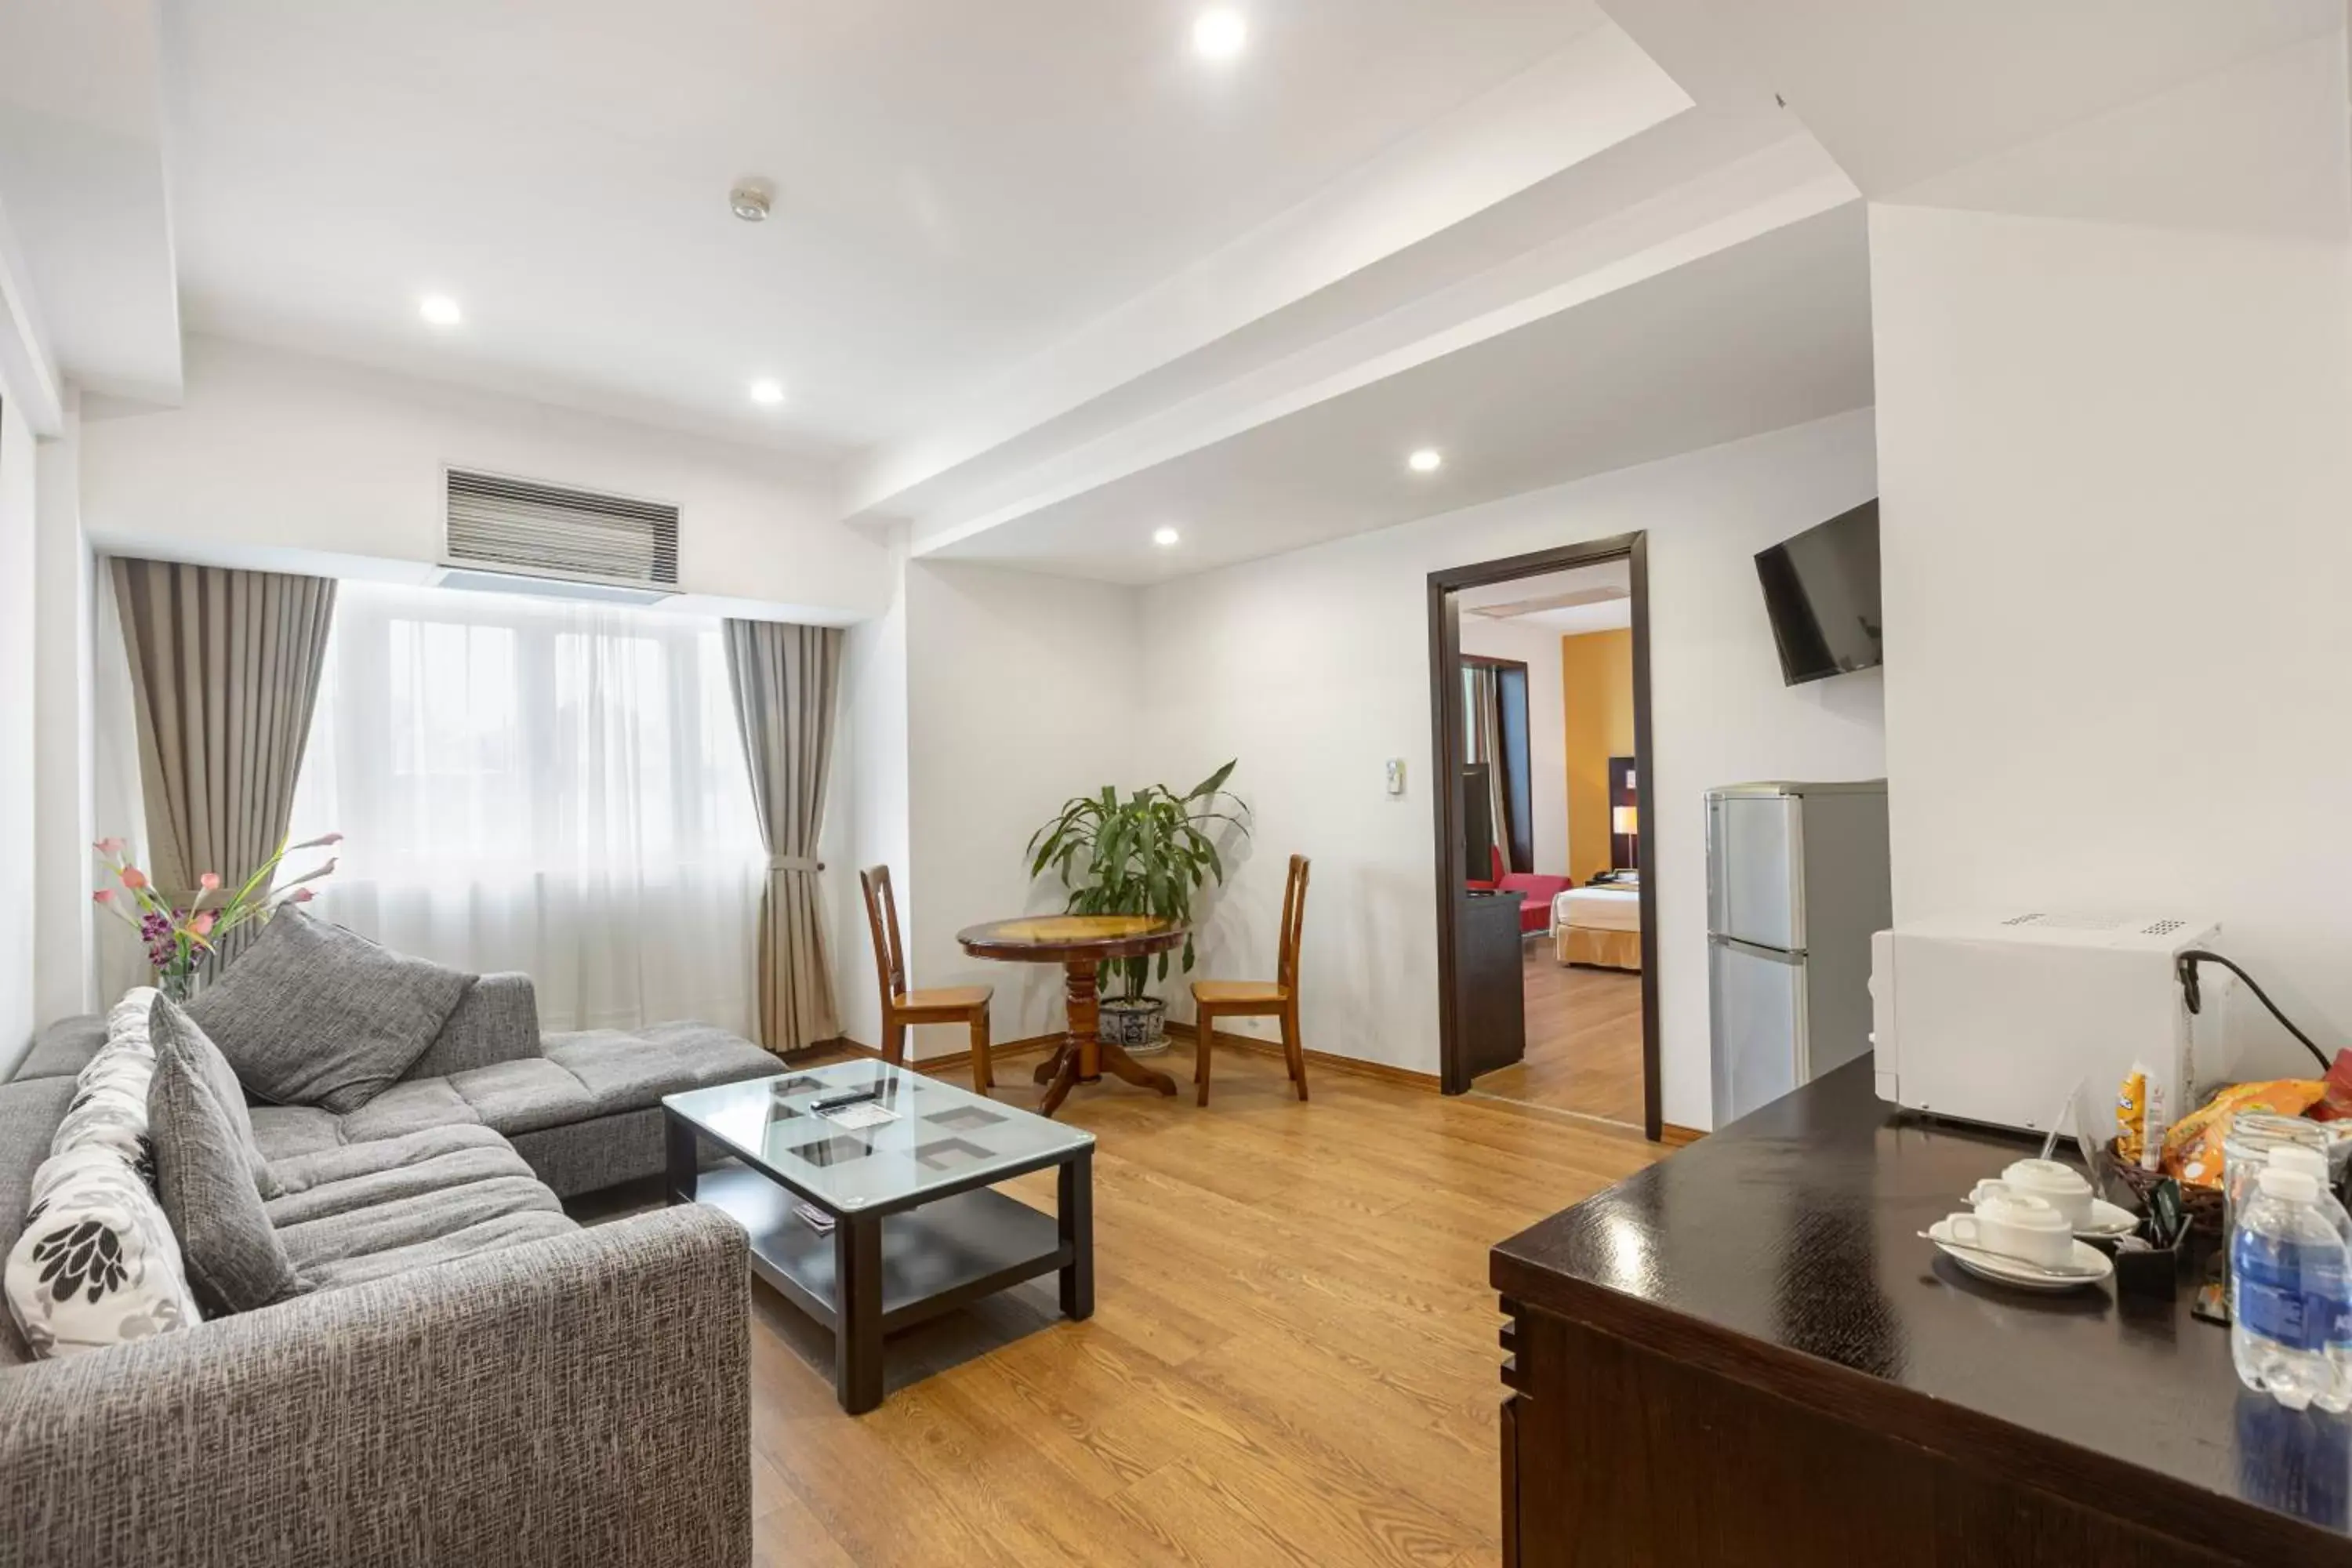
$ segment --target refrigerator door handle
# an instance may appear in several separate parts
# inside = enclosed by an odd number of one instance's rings
[[[1717,932],[1709,932],[1710,942],[1755,956],[1791,965],[1803,965],[1808,956],[1803,949],[1789,950],[1762,945]]]

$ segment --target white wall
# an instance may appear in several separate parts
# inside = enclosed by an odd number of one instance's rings
[[[1714,784],[1762,777],[1878,777],[1884,765],[1881,676],[1872,671],[1792,689],[1782,685],[1752,566],[1752,552],[1874,494],[1873,416],[1864,411],[1147,590],[1146,643],[1156,679],[1144,773],[1189,778],[1230,754],[1241,758],[1234,787],[1256,808],[1256,844],[1213,914],[1204,945],[1215,973],[1271,974],[1286,856],[1303,851],[1315,861],[1304,952],[1304,1028],[1309,1047],[1434,1074],[1438,1047],[1425,579],[1431,570],[1637,530],[1650,531],[1657,826],[1644,851],[1658,871],[1665,1120],[1701,1129],[1710,1124],[1701,794]],[[1402,801],[1383,794],[1382,763],[1405,757],[1410,784]]]
[[[37,686],[36,449],[33,435],[18,406],[0,388],[0,1079],[15,1070],[36,1028],[37,1002],[35,973],[37,891],[36,850],[38,838],[35,781]]]
[[[94,818],[94,560],[80,524],[79,503],[79,396],[68,391],[60,437],[38,444],[36,482],[36,748],[34,786],[37,817],[35,929],[36,1014],[38,1024],[93,1010],[97,1005],[90,842],[99,836]]]
[[[1558,631],[1465,615],[1461,623],[1461,644],[1464,653],[1521,660],[1528,666],[1529,752],[1534,872],[1562,876],[1568,873],[1569,844],[1561,637]]]
[[[2343,890],[2351,862],[2352,625],[2343,600],[2352,579],[2352,296],[2344,246],[2302,237],[2118,226],[1916,207],[1878,207],[1872,216],[1888,633],[1888,713],[1897,918],[1982,907],[2064,907],[2220,917],[2224,942],[2319,1039],[2352,1034],[2352,908]],[[2246,1005],[2231,1022],[2281,1068],[2309,1067]]]
[[[911,984],[919,987],[980,984],[995,986],[992,1030],[999,1042],[1061,1029],[1061,969],[971,960],[953,940],[967,926],[1036,910],[1061,909],[1058,883],[1030,883],[1024,850],[1032,834],[1069,798],[1112,784],[1128,790],[1143,782],[1133,767],[1146,715],[1140,594],[1136,590],[957,563],[913,561],[906,570],[909,878],[900,895]],[[911,1044],[917,1056],[947,1055],[966,1047],[958,1029],[924,1029]],[[1181,788],[1208,772],[1213,761],[1174,782]],[[856,970],[871,984],[870,952]]]
[[[105,550],[332,572],[334,557],[367,557],[411,565],[438,561],[444,550],[443,467],[454,464],[673,502],[682,507],[679,575],[688,593],[775,606],[778,618],[843,624],[883,612],[891,588],[890,551],[881,533],[836,522],[834,475],[825,465],[240,343],[195,337],[188,343],[185,404],[169,410],[90,399],[83,427],[83,516],[89,533]]]
[[[902,556],[894,565],[895,584],[885,614],[850,628],[846,635],[835,773],[821,857],[828,867],[823,879],[832,919],[832,962],[842,1030],[850,1039],[873,1047],[880,1042],[880,1002],[876,965],[858,876],[860,869],[879,864],[890,867],[896,895],[902,902],[914,888],[908,837],[908,621]]]

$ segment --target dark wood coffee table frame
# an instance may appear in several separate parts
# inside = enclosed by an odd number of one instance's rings
[[[835,1393],[845,1411],[861,1415],[882,1403],[884,1341],[890,1333],[1053,1271],[1059,1274],[1060,1311],[1074,1321],[1091,1317],[1095,1295],[1090,1142],[857,1211],[844,1211],[665,1105],[669,1204],[703,1203],[730,1214],[749,1231],[753,1274],[835,1334]],[[1049,1216],[988,1187],[1050,1165],[1058,1167],[1058,1214]],[[831,1236],[821,1235],[793,1212],[801,1200],[836,1219]],[[703,1172],[698,1163],[704,1141],[731,1156],[733,1168]]]

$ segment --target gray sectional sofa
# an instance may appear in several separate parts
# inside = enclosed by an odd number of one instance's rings
[[[749,1561],[747,1240],[734,1222],[707,1208],[672,1208],[583,1228],[564,1215],[561,1199],[663,1171],[662,1095],[776,1072],[775,1058],[743,1039],[697,1024],[541,1037],[530,980],[507,974],[477,981],[406,1078],[351,1112],[255,1105],[253,1132],[284,1193],[268,1203],[271,1226],[314,1290],[276,1305],[64,1359],[38,1362],[0,1312],[0,1568],[16,1564],[735,1564]],[[32,1177],[76,1091],[75,1075],[104,1042],[102,1018],[53,1026],[0,1091],[0,1251],[16,1241]]]

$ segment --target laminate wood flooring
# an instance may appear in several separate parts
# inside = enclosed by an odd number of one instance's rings
[[[1497,1310],[1486,1273],[1491,1244],[1644,1165],[1662,1152],[1633,1136],[1489,1101],[1310,1068],[1311,1102],[1293,1099],[1278,1059],[1223,1050],[1209,1108],[1190,1105],[1190,1045],[1181,1043],[1160,1064],[1188,1089],[1173,1101],[1108,1079],[1073,1094],[1063,1118],[1096,1132],[1097,1314],[1084,1324],[1058,1318],[1051,1277],[892,1339],[884,1406],[852,1419],[834,1402],[829,1337],[762,1286],[754,1289],[752,1464],[759,1562],[777,1565],[1193,1565],[1197,1568],[1468,1568],[1499,1560]],[[998,1098],[1034,1106],[1028,1056],[1003,1062]],[[1047,1211],[1055,1194],[1049,1172],[1004,1189]]]
[[[1502,1098],[1640,1127],[1643,1118],[1641,977],[1638,973],[1559,964],[1549,939],[1527,942],[1523,961],[1528,1050],[1522,1061],[1481,1076],[1473,1088]]]

